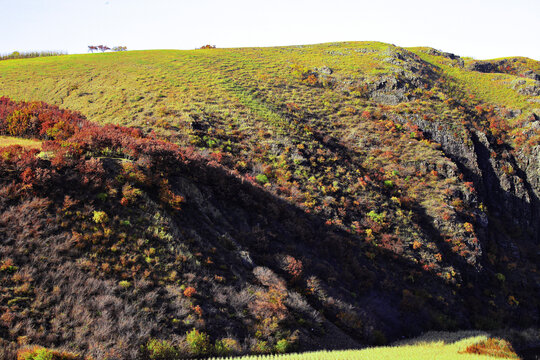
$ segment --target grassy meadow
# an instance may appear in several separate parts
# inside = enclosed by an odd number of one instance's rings
[[[140,125],[155,118],[180,120],[177,115],[226,106],[235,108],[230,115],[240,118],[249,106],[239,101],[237,90],[265,92],[268,97],[267,102],[276,104],[285,98],[292,102],[309,105],[310,96],[302,96],[291,73],[291,66],[298,65],[306,68],[329,67],[336,76],[352,80],[390,73],[400,66],[388,61],[388,57],[398,48],[389,44],[370,42],[345,42],[314,45],[266,48],[212,49],[183,51],[179,50],[161,50],[90,54],[11,60],[0,63],[0,82],[3,94],[19,100],[40,100],[80,111],[95,120],[107,122],[128,123]],[[531,107],[526,97],[512,90],[510,84],[517,76],[505,74],[487,74],[469,71],[452,65],[452,61],[443,57],[428,54],[425,48],[409,48],[425,61],[440,68],[459,85],[484,100],[522,108]],[[327,106],[336,100],[329,96]],[[491,86],[495,83],[502,86]]]

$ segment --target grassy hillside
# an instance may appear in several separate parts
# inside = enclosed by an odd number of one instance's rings
[[[537,326],[540,282],[539,259],[540,130],[536,89],[537,61],[498,59],[486,64],[425,48],[403,49],[389,44],[360,42],[272,48],[145,51],[0,61],[0,94],[19,99],[46,101],[81,113],[67,111],[39,102],[18,102],[0,98],[0,126],[1,146],[15,137],[44,142],[42,151],[12,147],[1,150],[0,229],[8,238],[1,245],[0,339],[12,350],[20,343],[62,348],[101,358],[116,351],[122,359],[138,357],[160,340],[186,355],[210,355],[358,347],[364,344],[380,344],[427,330],[488,329]]]

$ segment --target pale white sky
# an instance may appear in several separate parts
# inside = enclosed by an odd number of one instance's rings
[[[130,49],[191,49],[211,43],[220,47],[266,46],[320,43],[324,42],[376,40],[403,46],[428,46],[466,56],[483,59],[507,56],[526,56],[540,60],[540,0],[355,0],[309,1],[297,0],[90,0],[0,0],[0,53],[5,54],[13,51],[50,50],[62,50],[71,53],[85,53],[88,45],[126,46]]]

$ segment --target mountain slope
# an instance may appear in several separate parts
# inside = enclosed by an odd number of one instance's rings
[[[143,131],[96,127],[79,116],[57,110],[40,110],[45,104],[17,104],[3,99],[3,134],[55,140],[40,161],[20,164],[7,155],[3,197],[15,193],[18,197],[3,203],[3,231],[12,239],[4,244],[4,260],[26,271],[6,272],[3,286],[11,290],[2,302],[3,312],[19,314],[0,332],[7,342],[26,335],[31,343],[68,347],[100,358],[113,349],[131,358],[150,337],[186,344],[181,338],[194,327],[209,334],[213,344],[224,337],[236,338],[238,351],[271,351],[281,339],[307,350],[326,346],[342,338],[341,348],[414,334],[427,329],[498,328],[508,325],[531,326],[538,323],[539,157],[534,60],[518,61],[511,70],[494,65],[488,73],[478,71],[474,61],[424,48],[404,49],[381,43],[342,43],[282,48],[136,52],[0,61],[0,85],[5,96],[45,100],[81,111],[92,121],[136,125]],[[98,303],[86,303],[70,316],[61,311],[79,297],[73,277],[95,285]],[[60,165],[68,167],[56,173],[54,181],[15,191],[13,180],[52,170]],[[31,253],[46,238],[49,260],[35,268],[18,248]],[[20,295],[14,290],[22,274],[46,274]],[[58,281],[61,295],[40,308],[29,293],[53,294]],[[39,221],[20,222],[15,214],[28,210],[54,229],[44,233]],[[74,332],[60,331],[58,326],[81,316],[87,314]],[[142,135],[148,131],[189,148],[177,148]],[[23,311],[30,308],[46,320],[39,324]],[[130,346],[113,332],[138,339],[136,346]],[[83,244],[77,251],[67,252],[74,240]],[[58,308],[46,317],[36,309]],[[36,223],[35,230],[25,230],[26,223]],[[183,293],[191,287],[196,295]]]

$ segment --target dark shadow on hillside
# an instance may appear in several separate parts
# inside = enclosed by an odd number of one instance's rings
[[[471,137],[473,141],[475,152],[478,158],[478,164],[482,173],[481,179],[476,179],[475,184],[480,185],[481,196],[495,216],[500,217],[503,222],[509,229],[516,228],[524,229],[529,234],[525,234],[525,238],[530,235],[536,243],[540,243],[540,222],[537,221],[540,214],[540,201],[527,181],[525,173],[514,163],[514,168],[517,176],[522,179],[528,196],[531,198],[529,203],[502,188],[501,182],[490,161],[490,150],[480,141],[475,133],[471,133]]]
[[[472,291],[459,289],[431,273],[423,270],[419,264],[364,242],[360,237],[350,234],[335,226],[328,226],[323,218],[306,212],[261,188],[232,175],[225,169],[218,167],[208,167],[201,162],[176,179],[176,185],[186,197],[186,205],[176,218],[181,226],[195,226],[200,238],[226,252],[227,248],[219,239],[230,238],[234,248],[248,252],[253,264],[230,260],[234,257],[224,256],[233,264],[243,264],[243,268],[235,267],[233,273],[250,278],[253,266],[264,266],[287,278],[277,259],[277,254],[289,254],[303,261],[305,266],[304,277],[315,276],[323,282],[327,297],[335,299],[332,306],[311,295],[306,295],[310,304],[343,331],[362,343],[373,341],[373,328],[382,331],[388,340],[414,336],[428,330],[469,329],[473,327],[472,318],[488,314],[486,304],[488,299],[470,295]],[[348,327],[340,314],[348,306],[353,306],[363,318],[364,324],[361,330]],[[317,348],[328,348],[328,344],[319,343],[312,344]],[[304,336],[311,336],[308,329],[303,329]],[[432,228],[429,232],[437,237],[436,229]],[[211,245],[200,243],[203,250]],[[366,254],[374,254],[371,259]]]
[[[433,224],[432,218],[427,214],[426,209],[417,202],[411,201],[408,207],[415,215],[415,222],[422,230],[428,238],[435,240],[437,246],[441,253],[445,254],[445,258],[450,259],[449,262],[461,270],[466,274],[471,274],[474,279],[478,281],[478,265],[471,264],[451,250],[451,245],[445,241],[439,230]],[[333,137],[314,131],[315,138],[320,144],[329,149],[334,153],[339,155],[341,159],[347,162],[355,162],[355,159],[360,159],[363,155],[343,144]],[[377,188],[376,190],[383,194],[384,188]],[[369,173],[367,170],[359,166],[364,173]],[[390,197],[386,193],[385,196]]]

